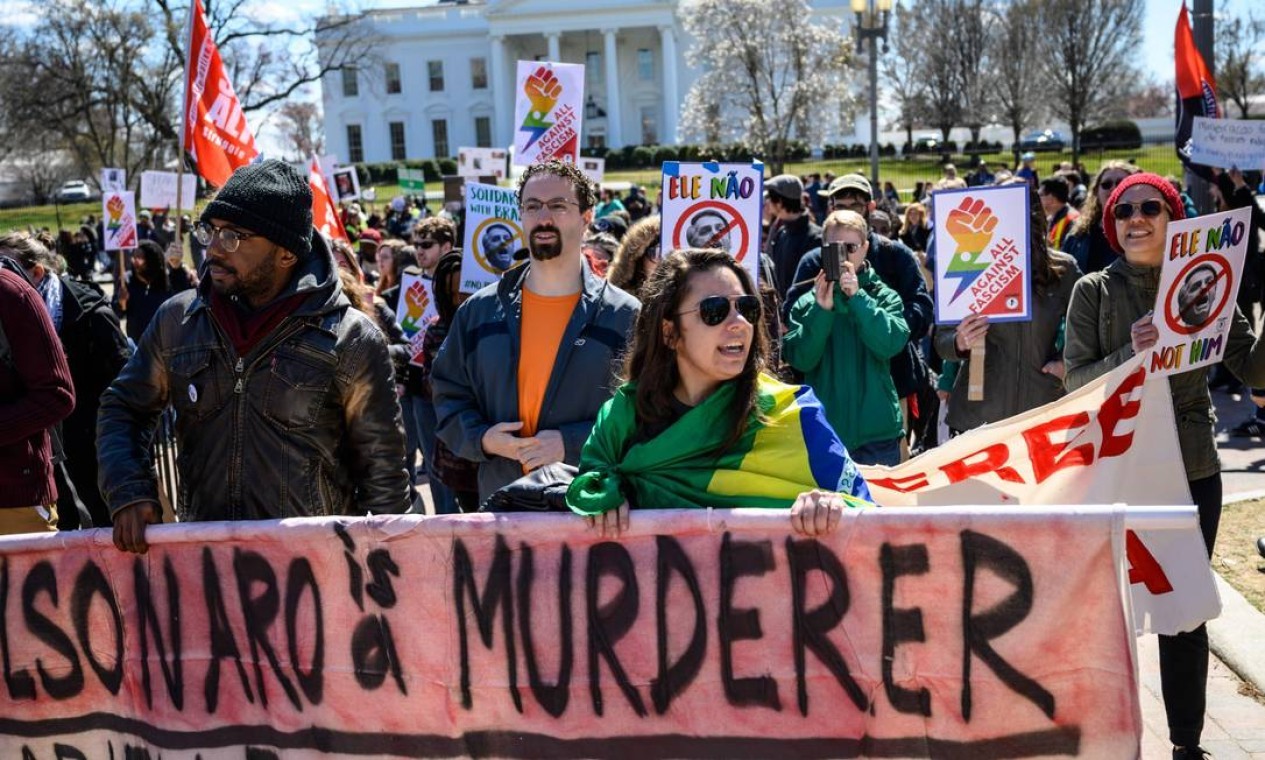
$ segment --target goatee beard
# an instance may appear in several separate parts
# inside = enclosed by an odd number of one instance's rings
[[[543,261],[553,259],[561,255],[562,249],[562,240],[560,232],[552,227],[535,231],[529,238],[528,245],[532,258],[539,261]],[[554,237],[554,243],[543,243],[536,240],[536,233],[541,231],[550,232]]]

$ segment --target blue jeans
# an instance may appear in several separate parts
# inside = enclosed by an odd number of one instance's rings
[[[900,437],[885,441],[874,441],[855,448],[849,447],[849,453],[853,461],[860,465],[876,465],[895,466],[901,463]]]
[[[413,426],[416,430],[422,453],[433,504],[436,514],[455,514],[460,512],[454,492],[437,479],[434,468],[437,433],[437,418],[433,401],[427,397],[406,393],[404,397],[410,399],[413,421]]]

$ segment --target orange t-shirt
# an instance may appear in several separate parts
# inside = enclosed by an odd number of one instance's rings
[[[520,419],[524,425],[519,433],[520,437],[530,437],[536,434],[545,395],[564,333],[580,297],[580,293],[553,297],[537,295],[524,287],[522,309],[521,346],[517,377],[518,403]]]

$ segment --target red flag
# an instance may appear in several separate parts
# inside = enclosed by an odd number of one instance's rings
[[[1217,103],[1215,83],[1203,58],[1196,47],[1187,9],[1183,2],[1175,30],[1175,77],[1177,94],[1176,113],[1176,148],[1179,157],[1188,169],[1207,179],[1211,176],[1207,168],[1189,161],[1194,117],[1221,118]]]
[[[314,158],[310,166],[309,181],[312,193],[312,207],[314,227],[331,239],[340,239],[346,242],[351,242],[335,206],[329,193],[326,182],[318,162]]]
[[[192,156],[202,177],[215,186],[222,186],[237,167],[250,163],[259,153],[237,97],[229,81],[220,56],[205,19],[201,0],[191,0],[190,41],[186,65],[186,82],[184,98],[184,147]]]

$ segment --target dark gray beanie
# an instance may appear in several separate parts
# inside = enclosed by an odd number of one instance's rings
[[[313,228],[311,189],[307,177],[283,161],[268,159],[238,168],[202,212],[200,219],[204,222],[220,219],[261,235],[273,243],[290,251],[301,259],[307,258],[311,252]]]

